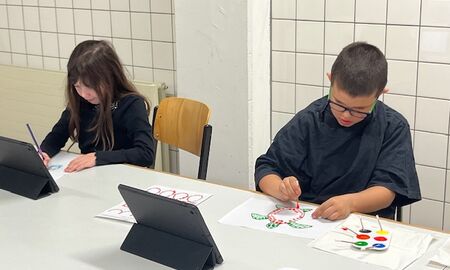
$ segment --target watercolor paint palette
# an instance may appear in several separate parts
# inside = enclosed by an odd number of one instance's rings
[[[385,230],[382,226],[378,216],[377,215],[378,226],[371,226],[365,227],[361,217],[360,218],[361,228],[360,226],[357,230],[346,227],[342,227],[342,230],[347,231],[352,233],[352,241],[344,240],[337,240],[340,242],[346,242],[351,244],[353,248],[361,250],[375,250],[379,251],[388,250],[391,240],[392,234],[389,230]]]
[[[367,229],[359,230],[359,233],[353,236],[353,241],[352,247],[362,250],[368,249],[375,250],[380,250],[380,251],[388,249],[391,239],[391,232],[384,230],[378,230],[374,231]]]

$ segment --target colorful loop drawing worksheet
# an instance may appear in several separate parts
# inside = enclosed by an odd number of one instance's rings
[[[301,237],[314,239],[337,226],[341,221],[334,222],[320,218],[321,219],[313,219],[311,213],[318,207],[311,205],[302,203],[298,206],[292,202],[281,202],[269,197],[260,197],[256,198],[251,198],[235,208],[218,221],[224,224],[239,226],[271,232],[286,234]]]
[[[209,194],[203,193],[198,192],[163,186],[157,185],[153,185],[145,190],[151,193],[160,195],[165,197],[174,199],[195,205],[198,205],[213,195]],[[129,209],[125,202],[122,202],[117,205],[97,215],[96,217],[100,217],[114,219],[134,223],[136,222]]]

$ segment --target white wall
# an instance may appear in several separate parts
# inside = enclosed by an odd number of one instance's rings
[[[133,79],[151,82],[165,82],[169,87],[168,92],[176,94],[175,77],[176,70],[174,53],[175,39],[172,29],[174,17],[171,0],[133,0],[129,1],[107,0],[38,0],[0,0],[0,64],[11,65],[58,71],[64,71],[70,54],[75,46],[82,41],[88,39],[102,39],[111,41],[115,47],[119,56]]]
[[[270,42],[270,21],[266,18],[270,18],[270,1],[253,0],[248,2],[248,49],[247,53],[248,57],[248,89],[249,93],[248,106],[249,115],[248,122],[250,136],[248,138],[249,143],[248,160],[248,169],[250,181],[249,188],[255,188],[254,177],[254,167],[256,159],[262,154],[266,152],[270,144],[270,127],[271,123],[270,118]]]
[[[255,158],[267,149],[270,140],[269,133],[270,122],[269,115],[270,110],[269,69],[270,52],[269,47],[269,1],[222,0],[218,1],[202,0],[195,1],[185,0],[175,0],[176,23],[175,28],[177,39],[176,53],[177,57],[177,91],[178,96],[196,99],[208,104],[212,110],[211,122],[213,129],[208,175],[209,180],[219,182],[226,179],[226,184],[246,188],[253,185],[253,169]],[[185,175],[196,176],[198,159],[180,150],[180,174]]]

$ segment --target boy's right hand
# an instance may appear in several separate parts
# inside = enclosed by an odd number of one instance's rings
[[[44,152],[42,152],[42,156],[44,165],[47,167],[48,167],[48,164],[50,160],[50,158],[48,154]]]
[[[281,194],[281,198],[278,199],[285,201],[291,200],[289,201],[297,201],[299,197],[301,194],[301,189],[299,183],[299,182],[296,177],[292,176],[288,176],[290,177],[286,177],[280,182],[279,186],[279,190]]]

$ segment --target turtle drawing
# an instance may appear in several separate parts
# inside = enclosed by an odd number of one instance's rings
[[[305,212],[313,210],[309,208],[304,208],[288,207],[281,205],[276,204],[276,209],[272,211],[266,215],[263,215],[255,213],[251,213],[251,217],[256,220],[269,220],[269,223],[265,224],[268,229],[272,229],[276,228],[281,224],[286,224],[293,228],[299,229],[303,229],[313,227],[309,225],[297,223],[297,221],[301,219],[305,216]]]

